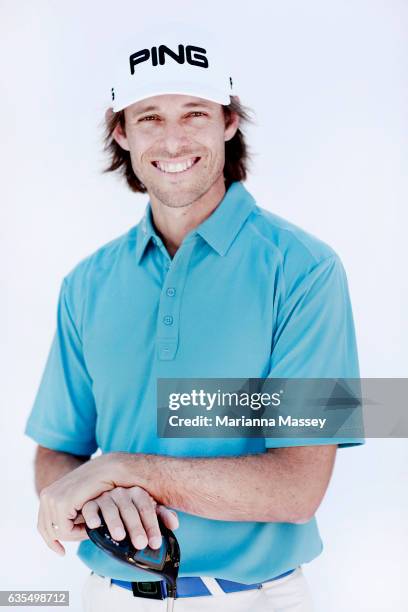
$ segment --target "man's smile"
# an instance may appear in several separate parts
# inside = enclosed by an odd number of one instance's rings
[[[199,157],[192,157],[185,160],[177,162],[169,162],[162,160],[156,160],[151,162],[154,167],[163,173],[173,173],[171,174],[180,173],[185,173],[198,163],[201,158]]]

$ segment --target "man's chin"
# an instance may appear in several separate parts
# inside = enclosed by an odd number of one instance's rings
[[[191,204],[202,196],[206,191],[205,187],[199,184],[189,185],[179,184],[175,184],[165,188],[156,184],[147,189],[151,193],[164,205],[173,208],[178,208],[190,205]]]

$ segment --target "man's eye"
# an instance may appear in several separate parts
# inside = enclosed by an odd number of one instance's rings
[[[139,122],[148,122],[156,120],[158,117],[155,115],[149,115],[151,116],[146,116],[139,119]],[[200,111],[193,111],[187,116],[195,116],[199,117],[202,116],[206,116],[206,114]]]

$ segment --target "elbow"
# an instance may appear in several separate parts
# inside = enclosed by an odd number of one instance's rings
[[[299,510],[293,511],[289,511],[287,510],[284,514],[283,512],[278,514],[275,512],[271,514],[269,508],[269,512],[266,513],[270,515],[266,520],[269,522],[276,522],[298,524],[306,524],[314,518],[314,512],[304,511]],[[264,518],[260,520],[265,520]]]
[[[313,519],[314,515],[314,513],[301,513],[303,514],[298,514],[293,517],[292,515],[291,520],[287,521],[290,522],[294,524],[305,524],[309,522]]]
[[[300,519],[289,521],[292,522],[294,524],[305,524],[312,520],[313,516],[312,516],[308,518],[298,518]]]
[[[314,517],[317,510],[319,504],[311,506],[297,508],[290,516],[290,520],[288,522],[295,524],[305,524],[311,521]]]
[[[320,504],[316,504],[310,507],[303,508],[293,516],[291,522],[295,524],[304,524],[310,522],[315,516],[317,509]]]

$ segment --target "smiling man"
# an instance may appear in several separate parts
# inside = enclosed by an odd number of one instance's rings
[[[121,123],[110,108],[106,119],[114,126],[109,133],[123,150],[128,151],[132,170],[148,191],[155,225],[164,240],[170,255],[174,255],[187,233],[205,220],[218,205],[226,191],[224,172],[225,160],[225,143],[231,140],[238,130],[239,113],[229,108],[228,120],[221,104],[212,101],[187,95],[165,94],[135,103],[124,109]],[[240,109],[239,103],[235,102],[236,110]]]
[[[330,481],[337,448],[365,443],[363,439],[195,438],[159,438],[156,429],[157,378],[358,377],[358,362],[352,314],[344,269],[336,253],[327,244],[258,205],[243,184],[247,175],[247,149],[242,127],[248,117],[233,88],[233,81],[214,42],[189,29],[136,38],[118,60],[118,72],[112,91],[112,107],[107,111],[106,149],[110,155],[109,172],[121,172],[132,192],[149,194],[143,219],[126,233],[98,249],[64,277],[59,298],[57,328],[41,384],[25,432],[38,443],[35,465],[36,488],[40,498],[38,528],[49,548],[64,555],[63,540],[82,540],[77,554],[91,571],[84,587],[84,610],[112,611],[117,610],[161,610],[166,603],[148,595],[154,590],[166,598],[162,583],[146,586],[147,575],[112,559],[90,541],[83,525],[98,526],[100,510],[114,539],[123,540],[126,528],[135,548],[158,548],[162,542],[157,516],[171,529],[176,529],[181,551],[177,609],[181,610],[239,610],[311,612],[312,603],[301,565],[315,558],[323,550],[315,516]]]

